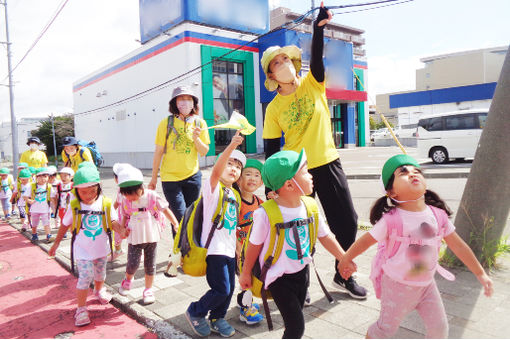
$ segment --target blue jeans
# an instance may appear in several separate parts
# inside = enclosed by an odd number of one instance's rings
[[[162,182],[162,187],[164,195],[170,206],[170,209],[178,220],[180,221],[187,207],[193,204],[194,201],[198,199],[200,193],[202,176],[201,171],[198,171],[197,173],[183,180],[174,182],[168,181]]]
[[[235,258],[231,258],[226,256],[216,255],[209,255],[206,259],[207,264],[206,279],[211,289],[206,292],[198,301],[191,303],[188,309],[189,314],[193,317],[205,317],[210,310],[209,319],[217,319],[224,318],[230,303],[235,287],[235,272],[236,262]]]

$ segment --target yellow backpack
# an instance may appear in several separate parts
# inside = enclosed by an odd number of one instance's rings
[[[51,199],[51,184],[47,183],[46,186],[46,191],[39,192],[39,194],[46,193],[46,200],[48,204],[49,205],[50,205]],[[34,200],[35,200],[36,193],[37,187],[37,183],[35,182],[32,183],[31,194],[31,199]]]
[[[273,298],[268,290],[264,289],[266,276],[268,271],[278,260],[282,251],[285,239],[285,229],[291,229],[293,239],[296,246],[296,253],[297,259],[301,259],[308,254],[301,249],[301,245],[298,228],[308,225],[309,237],[310,241],[309,252],[310,256],[313,256],[318,235],[319,215],[319,210],[316,202],[313,198],[306,196],[302,196],[301,199],[305,206],[307,211],[307,218],[287,222],[283,222],[283,217],[277,203],[273,200],[266,201],[261,206],[265,211],[268,217],[270,225],[270,238],[268,247],[264,257],[264,262],[261,267],[258,259],[252,269],[252,286],[250,289],[253,295],[262,299],[269,330],[273,329],[272,321],[267,300]],[[239,270],[241,273],[245,259],[245,255],[253,225],[252,225],[244,242],[242,247],[239,264]],[[333,300],[320,279],[316,270],[315,271],[321,287],[329,301],[332,302]]]
[[[220,188],[217,208],[212,217],[212,226],[205,245],[201,246],[200,240],[202,235],[203,217],[203,197],[201,196],[192,205],[187,208],[181,221],[174,241],[173,254],[180,254],[182,261],[182,269],[184,273],[193,276],[205,276],[207,267],[206,262],[207,251],[215,231],[223,228],[224,224],[224,216],[229,203],[234,204],[236,211],[236,215],[239,219],[239,207],[241,200],[240,194],[234,189],[229,189],[219,182]],[[228,190],[232,190],[236,199],[234,200],[228,197]]]
[[[81,210],[81,204],[76,198],[70,201],[70,207],[72,210],[72,218],[73,222],[71,228],[72,235],[71,242],[71,264],[72,272],[74,272],[74,253],[73,248],[75,239],[79,232],[81,228],[82,224],[82,215],[97,215],[101,216],[102,220],[102,224],[103,228],[107,235],[109,240],[110,250],[112,250],[113,241],[112,236],[111,213],[111,207],[112,203],[111,199],[103,196],[102,199],[102,207],[101,211]],[[95,235],[87,235],[94,238],[97,234]],[[90,233],[87,229],[84,233]]]

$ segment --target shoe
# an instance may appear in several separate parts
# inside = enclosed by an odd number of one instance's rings
[[[146,288],[143,293],[143,301],[145,305],[151,304],[155,302],[156,299],[155,298],[152,288]]]
[[[120,250],[116,250],[112,253],[110,257],[110,261],[114,261],[115,260],[124,253],[121,248]]]
[[[32,238],[31,241],[34,242],[38,241],[39,240],[38,235],[39,234],[32,234]]]
[[[63,236],[63,239],[67,239],[68,235],[66,232]]]
[[[212,332],[219,333],[221,336],[226,337],[230,337],[234,335],[235,334],[235,330],[225,319],[221,318],[219,319],[211,319],[210,322],[210,327]]]
[[[11,216],[9,215],[11,214],[6,214],[8,215],[5,215],[4,219],[7,223],[9,221]]]
[[[107,304],[111,301],[112,297],[112,296],[107,290],[105,287],[103,287],[98,291],[94,291],[94,294],[101,304]]]
[[[263,316],[261,315],[257,309],[252,306],[251,308],[241,308],[240,311],[240,320],[244,322],[249,325],[257,324],[263,320]]]
[[[311,304],[311,299],[310,295],[309,290],[307,290],[305,299],[304,304],[304,306],[310,306]]]
[[[50,234],[48,234],[46,238],[46,241],[48,244],[54,241],[56,239]]]
[[[78,307],[75,314],[75,326],[79,326],[78,327],[87,325],[88,324],[91,322],[86,307]]]
[[[352,276],[345,280],[340,277],[335,275],[333,282],[333,286],[343,292],[348,293],[352,297],[356,299],[366,299],[367,295],[367,292],[365,288],[357,284],[357,283]]]
[[[126,296],[131,287],[132,281],[128,280],[125,277],[121,283],[121,285],[119,288],[119,294],[123,296]]]
[[[204,337],[209,336],[211,332],[211,328],[208,323],[204,317],[194,317],[190,315],[188,309],[185,313],[185,316],[187,320],[192,328],[194,333],[200,337]]]
[[[20,231],[23,233],[27,231],[27,229],[23,226]]]
[[[11,215],[13,216],[17,216],[17,212],[16,211],[12,211]]]

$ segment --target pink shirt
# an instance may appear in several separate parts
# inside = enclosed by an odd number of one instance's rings
[[[284,274],[290,274],[298,272],[304,268],[312,259],[311,254],[309,232],[309,226],[298,227],[302,253],[303,257],[300,261],[297,257],[297,253],[294,238],[289,232],[290,228],[285,230],[285,240],[283,245],[282,252],[276,263],[269,269],[266,275],[265,285],[265,289],[273,282]],[[270,225],[268,216],[262,207],[254,211],[252,230],[250,236],[249,242],[255,245],[265,244],[259,256],[259,264],[263,264],[265,255],[270,242]],[[305,219],[308,217],[305,205],[301,202],[301,206],[296,208],[290,208],[279,206],[284,222],[300,219]],[[330,232],[329,228],[322,217],[319,213],[318,238],[326,237]]]
[[[434,278],[435,269],[438,262],[438,246],[413,244],[409,245],[401,245],[394,256],[388,259],[386,263],[382,266],[384,273],[394,280],[406,284],[414,286],[426,286],[430,284]],[[427,206],[425,210],[418,212],[413,212],[397,208],[403,223],[402,236],[407,236],[417,239],[422,239],[426,240],[435,237],[438,233],[438,223],[430,207]],[[381,218],[369,232],[378,242],[382,242],[388,238],[388,230],[386,222],[385,215]],[[448,236],[456,230],[454,226],[449,219],[444,236]]]

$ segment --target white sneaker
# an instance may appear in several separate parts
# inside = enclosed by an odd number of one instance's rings
[[[105,287],[103,287],[98,291],[94,291],[94,294],[100,302],[102,304],[107,304],[111,301],[112,297],[112,296],[107,290]]]
[[[152,288],[146,288],[143,293],[143,301],[145,305],[149,304],[154,303],[156,299],[155,298]]]
[[[119,288],[119,294],[123,296],[126,296],[128,293],[131,287],[132,281],[128,281],[125,277],[121,283],[121,285]]]

